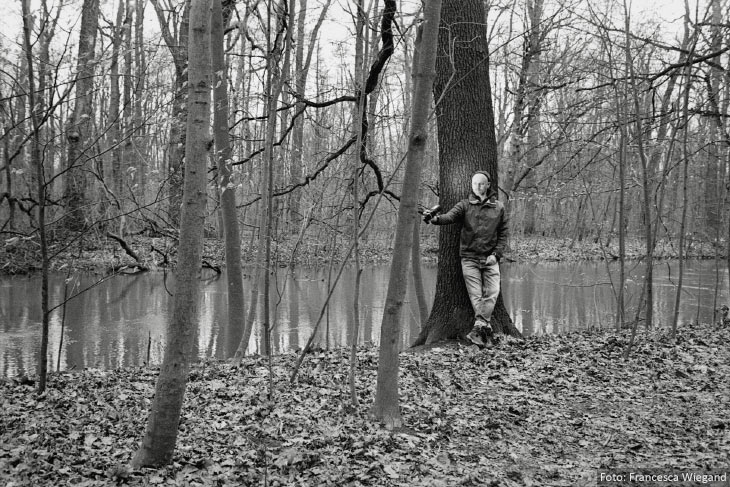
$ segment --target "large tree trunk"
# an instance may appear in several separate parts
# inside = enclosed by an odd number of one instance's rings
[[[478,170],[487,170],[492,176],[493,184],[497,184],[497,149],[492,108],[484,9],[480,0],[445,0],[442,9],[434,98],[440,101],[436,109],[439,147],[439,200],[442,207],[448,209],[469,194],[471,176]],[[436,293],[431,314],[414,345],[418,345],[465,336],[473,325],[474,314],[462,276],[459,253],[460,225],[440,226]],[[500,292],[492,319],[495,332],[521,336],[507,313]]]
[[[79,231],[85,228],[85,209],[87,202],[88,182],[87,173],[91,162],[89,154],[91,147],[90,134],[94,112],[92,104],[93,96],[95,50],[99,12],[99,0],[84,0],[82,8],[81,28],[80,32],[75,89],[76,93],[76,102],[66,134],[68,145],[65,199],[67,214],[65,228],[74,231]]]
[[[164,465],[171,461],[175,447],[181,410],[192,356],[191,352],[197,336],[197,307],[205,215],[207,162],[210,143],[209,127],[210,121],[210,0],[193,0],[191,10],[190,33],[190,50],[187,122],[185,180],[180,232],[178,265],[176,269],[176,287],[171,318],[168,329],[166,349],[152,405],[144,439],[132,462],[135,467]]]
[[[376,395],[372,410],[375,417],[383,422],[389,428],[401,427],[402,421],[399,404],[399,388],[398,384],[400,337],[402,312],[409,275],[408,269],[413,238],[413,229],[417,222],[417,208],[420,191],[420,183],[421,173],[428,135],[427,128],[428,115],[430,108],[430,92],[433,84],[439,34],[438,30],[440,18],[441,4],[440,0],[432,0],[427,3],[424,16],[423,35],[418,58],[411,119],[411,125],[403,188],[398,213],[395,241],[386,299],[381,329]]]

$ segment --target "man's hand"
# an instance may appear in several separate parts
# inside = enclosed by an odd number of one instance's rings
[[[492,265],[497,264],[497,259],[495,255],[493,254],[492,254],[488,256],[486,261],[487,265]]]
[[[436,205],[431,208],[424,210],[423,215],[424,215],[423,220],[426,224],[432,223],[432,221],[437,215],[441,210],[441,206],[440,205]]]

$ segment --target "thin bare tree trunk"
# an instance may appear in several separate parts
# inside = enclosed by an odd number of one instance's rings
[[[423,281],[421,256],[420,245],[420,229],[419,225],[414,225],[413,232],[413,238],[411,252],[411,260],[414,285],[414,292],[416,296],[419,313],[419,326],[423,328],[428,318],[428,308]],[[412,63],[411,75],[406,77],[406,80],[411,80],[411,84],[406,86],[415,86],[416,82],[415,76],[416,72],[415,68],[420,62],[418,58],[423,32],[422,26],[419,26],[417,30],[414,53]],[[413,103],[412,97],[408,97],[409,107],[412,111]],[[410,122],[405,122],[406,130],[409,130]],[[415,90],[411,90],[412,96],[415,96]],[[429,107],[432,102],[429,101]]]
[[[197,334],[197,308],[204,226],[205,222],[207,160],[209,156],[210,136],[210,0],[192,0],[190,19],[190,48],[187,122],[185,180],[176,276],[176,284],[164,358],[158,379],[144,438],[132,461],[134,467],[165,465],[171,461],[176,443],[180,415],[192,357],[191,353]]]
[[[28,93],[32,128],[31,155],[32,162],[35,169],[38,204],[37,216],[40,241],[41,263],[41,305],[42,319],[41,342],[38,359],[38,384],[37,390],[40,395],[45,391],[47,384],[48,354],[49,320],[49,271],[50,263],[48,254],[47,233],[45,215],[46,203],[44,170],[41,149],[40,133],[41,105],[36,102],[35,80],[34,71],[31,39],[32,19],[30,5],[30,0],[22,0],[23,24],[23,39],[26,58],[29,89]]]
[[[683,169],[682,178],[682,208],[679,235],[679,272],[672,319],[672,335],[676,337],[679,317],[679,310],[683,288],[684,266],[685,237],[687,214],[689,204],[688,197],[689,159],[690,155],[688,146],[689,116],[689,97],[692,85],[691,72],[691,67],[692,59],[696,45],[696,37],[697,33],[695,29],[695,35],[693,43],[686,60],[685,77],[685,87],[683,95],[682,118],[682,124],[684,128],[682,144]],[[689,39],[690,12],[687,4],[685,1],[685,9],[686,13],[685,24],[685,40]]]
[[[122,197],[122,162],[123,158],[122,151],[122,132],[120,110],[120,79],[119,61],[121,45],[123,41],[124,29],[122,25],[125,6],[125,0],[119,0],[112,44],[112,56],[110,70],[111,72],[109,106],[109,112],[111,147],[111,187],[118,202]],[[119,232],[122,237],[124,232]]]
[[[706,162],[703,192],[708,233],[714,241],[714,245],[718,245],[722,218],[720,213],[722,201],[720,191],[721,175],[721,154],[723,126],[719,109],[720,104],[721,84],[723,80],[723,69],[714,65],[709,68],[710,72],[706,79],[707,89],[707,100],[712,113],[708,121],[709,129],[707,134],[708,139],[706,145],[707,157]],[[723,36],[723,7],[720,0],[710,0],[711,18],[710,48],[717,53],[722,49],[725,40]]]
[[[224,50],[224,17],[220,0],[213,0],[211,19],[211,53],[214,94],[214,120],[215,158],[219,172],[221,208],[224,232],[228,307],[228,322],[231,329],[245,331],[245,316],[243,278],[241,259],[241,242],[236,205],[236,186],[231,182],[232,154],[228,125],[229,103],[227,72]]]
[[[275,137],[277,116],[276,111],[278,97],[274,85],[281,75],[279,65],[281,54],[278,44],[271,45],[271,13],[270,9],[267,13],[267,49],[269,53],[268,66],[266,77],[267,118],[263,160],[264,164],[262,171],[263,178],[262,193],[262,210],[261,225],[259,229],[259,246],[263,250],[262,255],[263,260],[259,262],[260,270],[263,274],[263,311],[262,328],[264,336],[264,355],[271,356],[270,335],[271,324],[270,319],[270,303],[271,245],[271,238],[273,218],[273,169],[274,151],[273,142]],[[276,18],[281,18],[280,12]],[[282,4],[287,0],[281,0]]]
[[[619,123],[620,128],[619,143],[619,225],[619,275],[617,307],[617,328],[622,329],[625,324],[625,294],[626,272],[626,223],[627,221],[625,200],[626,196],[626,190],[625,186],[626,178],[627,150],[626,124],[625,117],[625,111],[621,108],[618,93],[616,93],[617,115],[620,118]]]
[[[642,169],[643,208],[644,214],[644,228],[646,252],[645,257],[647,259],[643,294],[646,300],[645,319],[645,325],[648,330],[652,327],[653,307],[653,251],[654,247],[653,238],[651,208],[651,200],[652,194],[650,170],[644,146],[642,120],[638,89],[631,50],[630,19],[630,13],[626,0],[624,0],[625,56],[626,70],[630,85],[631,97],[633,104],[637,146]],[[635,337],[638,320],[634,321],[630,341],[624,353],[625,358],[629,356]]]
[[[615,325],[617,330],[621,330],[625,325],[625,287],[626,279],[625,275],[626,255],[626,206],[625,202],[626,192],[627,137],[627,120],[624,101],[619,89],[620,84],[616,83],[613,87],[616,122],[619,131],[618,138],[619,195],[618,202],[618,228],[619,252],[618,259],[619,269],[618,290],[616,294],[616,310]],[[615,79],[614,67],[615,63],[606,36],[602,36],[601,40],[608,59],[609,75]]]
[[[137,171],[141,188],[140,193],[143,203],[145,199],[145,190],[147,182],[147,174],[148,168],[146,160],[146,154],[145,129],[143,121],[143,100],[146,84],[146,59],[144,47],[144,16],[146,0],[135,0],[135,25],[134,62],[135,66],[134,91],[134,100],[133,141]],[[128,70],[129,76],[133,72]]]
[[[408,280],[408,270],[414,227],[417,223],[417,211],[421,173],[428,135],[427,125],[430,109],[430,96],[436,74],[435,70],[441,12],[441,0],[433,0],[426,4],[424,15],[423,34],[416,70],[415,94],[412,113],[403,189],[399,206],[395,240],[387,293],[381,329],[376,395],[372,409],[373,415],[390,429],[400,427],[402,423],[399,402],[399,360],[402,311]]]
[[[414,225],[411,255],[412,266],[413,266],[412,272],[414,284],[414,293],[416,297],[419,314],[419,325],[422,327],[427,321],[429,312],[424,285],[423,279],[420,244],[420,229],[419,225]]]
[[[524,180],[525,189],[528,193],[525,203],[525,215],[524,232],[528,235],[536,234],[537,211],[536,168],[539,163],[539,136],[541,107],[540,76],[541,54],[543,50],[542,43],[542,24],[543,0],[528,0],[527,5],[528,16],[530,24],[527,39],[529,60],[524,68],[526,71],[524,75],[526,80],[527,119],[525,121],[527,141],[527,151],[525,155],[525,170],[529,171]]]
[[[260,287],[261,275],[266,269],[260,268],[264,258],[264,247],[260,239],[265,213],[261,211],[254,215],[258,224],[252,229],[249,244],[250,249],[256,244],[256,229],[258,229],[259,235],[255,268],[250,292],[249,307],[244,327],[244,331],[234,356],[234,362],[240,364],[246,352],[258,311],[258,300]],[[242,93],[242,97],[245,102],[244,112],[248,112],[248,101],[250,93],[251,76],[245,76],[245,62],[240,62],[238,73],[239,89]],[[245,140],[245,153],[252,153],[250,130],[248,122],[244,121],[243,131]],[[251,10],[247,7],[240,28],[245,30]],[[243,59],[246,52],[245,34],[241,37],[240,55]],[[253,178],[253,168],[248,176]],[[263,207],[263,201],[259,201],[259,207]],[[251,63],[251,56],[248,56],[248,62]],[[244,211],[244,225],[246,220],[246,215]],[[246,83],[242,82],[245,77]]]
[[[304,97],[306,89],[306,71],[303,66],[304,62],[304,39],[307,4],[307,0],[299,0],[297,20],[297,34],[295,58],[295,85],[297,97]],[[302,165],[303,155],[304,123],[304,104],[298,99],[295,105],[295,114],[301,113],[294,122],[292,137],[291,184],[296,184],[301,181],[303,172]],[[299,198],[290,194],[289,201],[289,207],[291,214],[291,224],[292,234],[295,230],[300,217]]]
[[[350,357],[349,380],[351,403],[356,407],[358,403],[356,388],[357,346],[360,324],[360,274],[361,276],[359,241],[359,218],[360,214],[359,189],[360,148],[362,144],[363,132],[362,121],[365,99],[365,95],[363,91],[364,79],[364,40],[363,33],[366,20],[366,14],[363,7],[363,0],[357,0],[356,7],[356,33],[354,81],[357,101],[353,109],[353,120],[357,143],[352,158],[352,209],[351,213],[352,223],[352,231],[351,235],[353,248],[355,269],[353,286],[354,290],[353,301],[353,315],[352,342],[350,346]]]
[[[688,99],[691,83],[689,75],[689,63],[687,67],[688,74],[686,78],[686,82],[683,111],[684,126],[683,147],[682,200],[682,211],[680,224],[679,245],[679,273],[676,292],[672,320],[672,335],[676,336],[681,298],[683,288],[685,237],[685,233],[687,214],[687,209],[689,205],[688,196],[688,178],[689,156],[687,134],[688,136]]]
[[[273,225],[273,194],[274,174],[273,170],[278,99],[282,91],[284,80],[284,75],[289,69],[292,35],[290,26],[286,26],[289,15],[289,5],[287,0],[281,0],[276,10],[276,32],[269,32],[269,39],[274,35],[274,44],[270,44],[270,55],[267,74],[267,122],[263,158],[265,166],[264,170],[263,199],[263,225],[260,242],[264,249],[264,259],[261,265],[264,272],[263,281],[264,290],[263,309],[264,353],[270,357],[272,352],[270,334],[273,326],[270,315],[271,244]],[[284,54],[283,66],[279,66]],[[284,40],[279,34],[285,32]]]
[[[133,104],[133,82],[132,75],[133,53],[132,44],[133,0],[126,0],[126,13],[124,21],[124,57],[125,67],[123,81],[123,108],[122,112],[123,142],[122,156],[122,160],[131,170],[131,176],[128,180],[128,193],[123,200],[125,207],[129,207],[128,200],[134,200],[134,193],[138,193],[144,189],[141,185],[141,171],[133,144],[134,127]],[[122,221],[127,222],[123,217]]]

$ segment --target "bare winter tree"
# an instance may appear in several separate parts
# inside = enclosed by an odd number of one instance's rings
[[[191,362],[194,358],[190,355],[197,335],[197,308],[205,216],[207,163],[212,142],[209,132],[210,118],[210,16],[211,0],[192,0],[190,20],[190,50],[187,122],[185,180],[181,217],[178,265],[176,269],[176,288],[173,299],[173,307],[168,328],[166,349],[149,415],[146,432],[139,449],[131,460],[135,467],[164,465],[171,461],[176,442],[180,415]]]
[[[36,102],[35,80],[31,38],[31,19],[30,0],[22,1],[24,48],[28,67],[29,99],[31,110],[30,116],[32,125],[31,160],[35,170],[38,202],[37,217],[40,241],[41,263],[41,296],[42,330],[38,364],[38,390],[39,394],[45,391],[47,380],[48,344],[49,330],[49,265],[46,220],[45,214],[46,206],[46,189],[44,177],[43,161],[41,151],[40,133],[42,109],[41,104]]]
[[[439,202],[445,208],[450,208],[468,195],[471,177],[477,170],[486,170],[491,174],[493,182],[497,183],[497,147],[494,129],[494,116],[492,108],[484,7],[480,0],[445,0],[442,9],[434,97],[437,101],[436,109],[439,147]],[[464,336],[473,324],[474,314],[463,279],[459,258],[459,225],[440,227],[436,293],[430,316],[414,344],[419,345]],[[521,335],[512,323],[500,292],[492,319],[494,332],[517,336]]]
[[[232,167],[230,138],[228,124],[229,107],[227,71],[224,49],[224,33],[225,21],[230,15],[230,5],[226,5],[227,15],[224,15],[221,0],[214,0],[211,18],[211,52],[214,93],[214,125],[215,157],[218,169],[222,218],[224,227],[225,255],[227,272],[228,310],[229,325],[234,329],[243,331],[245,326],[244,294],[241,257],[241,241],[236,204],[236,185],[231,180]]]
[[[399,404],[399,389],[398,385],[400,333],[403,307],[409,275],[410,252],[413,241],[414,226],[418,224],[417,215],[421,173],[428,136],[427,122],[430,109],[430,92],[434,83],[441,8],[441,0],[434,0],[427,2],[424,15],[423,34],[418,53],[416,71],[408,150],[405,171],[405,182],[399,208],[395,241],[383,318],[381,326],[381,334],[376,395],[372,410],[375,417],[384,422],[387,428],[401,427],[402,423]]]

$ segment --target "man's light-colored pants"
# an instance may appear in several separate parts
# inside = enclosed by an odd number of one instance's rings
[[[481,320],[486,322],[490,321],[500,289],[500,274],[499,265],[493,258],[491,263],[487,263],[487,257],[475,259],[473,258],[462,258],[461,262],[464,279],[469,297],[476,316],[476,320]]]

